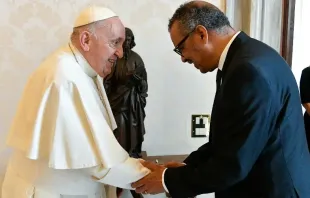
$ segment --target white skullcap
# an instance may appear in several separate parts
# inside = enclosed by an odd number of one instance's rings
[[[108,8],[99,6],[91,6],[83,10],[82,11],[80,14],[76,19],[75,24],[74,22],[74,27],[77,27],[85,25],[99,21],[107,19],[113,17],[117,16],[113,11]]]

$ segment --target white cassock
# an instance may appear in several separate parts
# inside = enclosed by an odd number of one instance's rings
[[[147,175],[150,171],[142,166],[138,160],[129,157],[127,152],[119,145],[112,131],[117,127],[103,86],[103,79],[97,75],[84,58],[72,44],[68,44],[51,55],[42,64],[31,76],[26,86],[7,140],[8,145],[13,148],[14,152],[9,162],[2,189],[2,198],[116,198],[116,188],[111,186],[131,189],[131,183]]]

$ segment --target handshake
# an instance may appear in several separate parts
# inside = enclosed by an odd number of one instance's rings
[[[162,164],[161,165],[157,159],[155,161],[156,164],[162,166],[166,168],[175,168],[180,167],[185,165],[187,164],[173,161],[166,163]],[[147,166],[151,163],[155,164],[152,162],[143,160],[142,158],[141,161],[142,165],[146,165]]]
[[[165,164],[160,164],[148,161],[145,161],[141,159],[141,163],[144,167],[148,168],[151,172],[143,178],[133,183],[132,182],[132,187],[135,188],[136,193],[149,194],[153,194],[164,193],[169,194],[168,190],[167,189],[164,185],[165,185],[163,181],[164,177],[164,173],[167,167],[168,168],[175,168],[183,166],[187,165],[186,164],[177,162],[169,162]]]

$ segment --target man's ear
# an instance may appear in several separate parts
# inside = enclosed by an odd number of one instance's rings
[[[85,31],[83,31],[82,33],[81,31],[80,38],[80,43],[82,50],[87,51],[91,50],[90,49],[90,36],[91,36],[89,32]]]
[[[203,26],[202,25],[198,25],[196,28],[196,33],[198,33],[200,39],[205,43],[209,42],[208,41],[208,33],[207,29]]]

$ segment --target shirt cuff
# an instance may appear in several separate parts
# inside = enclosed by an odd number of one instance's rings
[[[166,192],[169,193],[169,192],[165,184],[164,178],[165,172],[167,169],[167,168],[163,171],[162,176],[162,184]]]

